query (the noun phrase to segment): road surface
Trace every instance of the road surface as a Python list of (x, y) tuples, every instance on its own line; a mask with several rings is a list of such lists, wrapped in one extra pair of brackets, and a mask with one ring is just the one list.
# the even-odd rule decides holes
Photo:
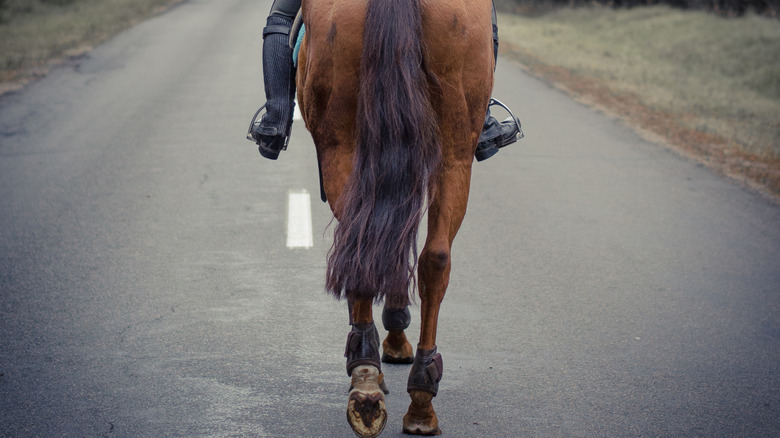
[[(21, 91), (0, 99), (0, 436), (158, 437), (169, 436), (349, 437), (353, 435), (345, 420), (347, 381), (342, 354), (348, 328), (345, 305), (323, 294), (325, 258), (333, 226), (328, 208), (320, 202), (313, 144), (301, 121), (296, 123), (290, 148), (275, 163), (262, 158), (244, 136), (251, 114), (263, 102), (260, 59), (261, 31), (271, 2), (243, 0), (194, 0), (137, 26)], [(454, 247), (452, 279), (442, 310), (438, 343), (446, 367), (436, 405), (445, 437), (767, 437), (780, 435), (780, 206), (642, 138), (615, 119), (588, 108), (525, 74), (517, 63), (500, 58), (494, 95), (509, 105), (523, 121), (527, 138), (474, 167), (470, 208)], [(384, 366), (389, 386), (387, 437), (401, 436), (401, 418), (409, 402), (405, 390), (407, 366)], [(288, 216), (289, 199), (302, 208)], [(418, 308), (410, 332), (418, 330)], [(313, 231), (306, 235), (307, 211)]]

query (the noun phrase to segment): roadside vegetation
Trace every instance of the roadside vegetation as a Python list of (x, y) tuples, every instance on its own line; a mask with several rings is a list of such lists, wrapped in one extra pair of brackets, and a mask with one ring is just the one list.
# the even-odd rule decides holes
[(51, 64), (62, 58), (82, 54), (111, 36), (147, 17), (158, 13), (184, 0), (0, 0), (0, 83), (6, 83), (0, 90), (18, 87), (18, 85), (45, 74)]
[(748, 12), (728, 18), (708, 12), (659, 6), (614, 9), (595, 5), (572, 8), (550, 8), (530, 14), (499, 14), (499, 26), (502, 49), (505, 54), (516, 58), (533, 73), (561, 87), (588, 103), (597, 105), (639, 127), (671, 146), (747, 183), (780, 194), (780, 20)]
[[(613, 0), (605, 3), (614, 6), (664, 2), (687, 9), (660, 5), (610, 8), (591, 4), (588, 0), (495, 0), (500, 10), (516, 12), (499, 14), (501, 49), (504, 55), (516, 58), (532, 73), (566, 90), (575, 97), (623, 119), (652, 138), (741, 180), (780, 196), (780, 22), (776, 18), (780, 9), (778, 0)], [(129, 26), (186, 0), (0, 0), (0, 94), (45, 74), (52, 65), (83, 53)]]
[(740, 16), (748, 12), (757, 13), (766, 16), (777, 18), (780, 14), (780, 0), (493, 0), (496, 7), (505, 12), (517, 12), (566, 7), (578, 7), (590, 5), (623, 8), (643, 7), (655, 5), (664, 5), (680, 9), (706, 11), (726, 17)]

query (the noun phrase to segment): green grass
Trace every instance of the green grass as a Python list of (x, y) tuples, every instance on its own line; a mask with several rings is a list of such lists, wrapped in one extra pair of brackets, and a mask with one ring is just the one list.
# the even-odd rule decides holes
[(661, 6), (616, 10), (598, 7), (562, 9), (534, 17), (499, 14), (500, 39), (542, 64), (562, 67), (579, 76), (599, 82), (615, 93), (629, 96), (640, 104), (676, 117), (684, 127), (722, 138), (742, 151), (769, 160), (780, 160), (780, 21), (750, 14), (740, 18), (727, 19), (703, 12), (678, 10)]
[(44, 67), (51, 59), (82, 52), (104, 41), (111, 36), (141, 20), (161, 11), (170, 6), (184, 0), (0, 0), (0, 81), (17, 81), (38, 74), (29, 70)]

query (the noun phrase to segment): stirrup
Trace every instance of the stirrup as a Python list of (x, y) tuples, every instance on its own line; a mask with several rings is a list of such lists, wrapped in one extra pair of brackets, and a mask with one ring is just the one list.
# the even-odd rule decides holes
[[(524, 137), (520, 121), (504, 103), (492, 97), (488, 105), (487, 117), (492, 120), (490, 127), (486, 129), (480, 134), (479, 143), (475, 153), (475, 157), (478, 161), (482, 161), (491, 157), (497, 153), (499, 149), (511, 144)], [(511, 116), (499, 123), (490, 113), (490, 107), (496, 105), (501, 106)]]
[(259, 122), (256, 122), (258, 116), (261, 112), (265, 108), (267, 104), (263, 104), (256, 112), (252, 118), (246, 136), (247, 140), (255, 142), (257, 141), (254, 137), (253, 133), (253, 129), (256, 124), (259, 125)]
[[(273, 128), (274, 133), (269, 135), (261, 134), (262, 127), (261, 125), (261, 121), (257, 121), (259, 114), (267, 107), (267, 103), (261, 106), (253, 116), (249, 126), (246, 138), (258, 145), (258, 150), (262, 156), (273, 160), (277, 159), (280, 152), (287, 149), (290, 138), (290, 133), (288, 132), (283, 135), (277, 134), (276, 128)], [(268, 147), (271, 142), (267, 145), (262, 137), (278, 137), (280, 136), (283, 138), (283, 142), (279, 148)]]
[[(512, 121), (514, 121), (517, 132), (513, 141), (509, 143), (504, 143), (503, 145), (511, 144), (513, 142), (524, 137), (524, 134), (521, 128), (521, 123), (520, 121), (507, 106), (497, 99), (491, 98), (488, 105), (488, 109), (492, 106), (496, 105), (500, 106), (505, 109), (510, 116)], [(503, 147), (502, 145), (498, 147)]]

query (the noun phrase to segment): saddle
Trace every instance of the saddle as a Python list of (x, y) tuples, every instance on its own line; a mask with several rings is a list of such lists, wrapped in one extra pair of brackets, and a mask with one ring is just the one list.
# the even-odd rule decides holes
[(300, 9), (294, 20), (290, 33), (289, 45), (293, 50), (292, 56), (293, 66), (297, 68), (298, 60), (298, 56), (300, 48), (303, 38), (305, 34), (305, 25), (303, 21)]

